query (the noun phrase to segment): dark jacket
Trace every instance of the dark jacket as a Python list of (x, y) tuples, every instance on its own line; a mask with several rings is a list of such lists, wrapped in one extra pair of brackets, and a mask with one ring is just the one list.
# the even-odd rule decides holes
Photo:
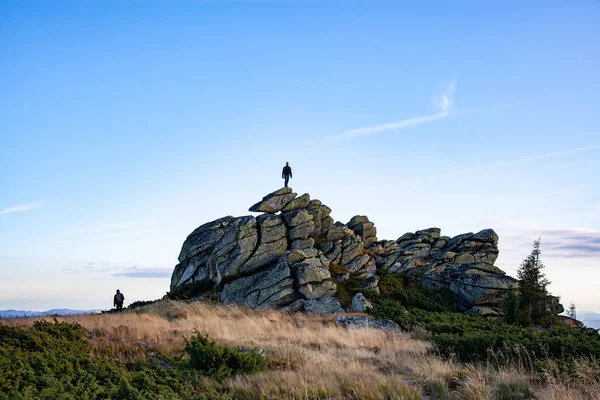
[(292, 171), (291, 167), (285, 165), (282, 171), (282, 178), (285, 178), (287, 176), (292, 177)]
[[(119, 294), (115, 294), (114, 297), (113, 305), (116, 305), (118, 303), (123, 303), (123, 302), (125, 298), (123, 294), (121, 293), (117, 293)], [(116, 297), (119, 295), (121, 296), (121, 298), (120, 300)]]

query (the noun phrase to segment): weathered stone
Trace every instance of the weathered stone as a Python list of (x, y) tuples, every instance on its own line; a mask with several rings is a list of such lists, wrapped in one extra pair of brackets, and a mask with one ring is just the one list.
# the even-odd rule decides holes
[(368, 223), (370, 222), (367, 216), (363, 216), (357, 215), (353, 217), (352, 217), (350, 221), (346, 224), (350, 229), (353, 229), (354, 226), (361, 223)]
[(379, 276), (375, 275), (373, 275), (363, 281), (362, 284), (363, 288), (375, 290), (377, 292), (379, 292), (379, 288), (378, 286), (379, 280)]
[(304, 303), (304, 310), (309, 313), (318, 314), (326, 314), (341, 313), (345, 312), (341, 306), (338, 300), (332, 297), (326, 297), (328, 298), (313, 299), (309, 300)]
[(364, 239), (364, 246), (365, 248), (369, 248), (371, 246), (376, 242), (377, 242), (377, 237), (375, 236), (371, 236), (373, 237), (368, 237)]
[(223, 236), (229, 223), (236, 218), (228, 216), (205, 224), (197, 228), (188, 236), (183, 245), (178, 260), (181, 262), (189, 258), (196, 256), (201, 253), (211, 249)]
[(283, 262), (279, 262), (275, 266), (265, 269), (250, 276), (237, 279), (225, 285), (221, 294), (221, 301), (225, 304), (236, 304), (247, 305), (255, 308), (259, 307), (263, 308), (285, 296), (289, 295), (293, 293), (293, 280), (287, 263)]
[(339, 316), (334, 318), (335, 321), (342, 326), (347, 329), (366, 329), (364, 328), (383, 330), (383, 331), (392, 332), (400, 331), (400, 328), (398, 324), (390, 320), (374, 320), (367, 317), (361, 316)]
[(310, 220), (297, 226), (293, 228), (288, 231), (289, 240), (307, 239), (314, 229), (314, 223)]
[(487, 273), (504, 275), (506, 273), (497, 267), (496, 266), (485, 263), (473, 263), (471, 264), (465, 264), (460, 267), (465, 268), (464, 273), (468, 273), (467, 271), (472, 269)]
[(335, 274), (334, 273), (333, 277), (337, 283), (342, 283), (350, 279), (350, 273), (346, 272), (343, 272)]
[(475, 257), (472, 255), (468, 253), (460, 253), (453, 261), (459, 264), (470, 264), (475, 262)]
[(290, 304), (279, 309), (282, 312), (295, 312), (304, 311), (306, 300), (302, 299), (298, 299)]
[[(172, 276), (170, 288), (171, 292), (177, 289), (183, 290), (185, 286), (195, 286), (198, 284), (203, 284), (211, 282), (209, 274), (208, 267), (197, 258), (192, 258), (184, 261), (177, 265)], [(192, 287), (187, 290), (193, 291)]]
[(458, 246), (461, 243), (472, 236), (473, 236), (473, 233), (466, 233), (454, 237), (449, 241), (446, 247), (447, 250), (454, 251)]
[(468, 309), (480, 299), (492, 291), (499, 290), (506, 290), (511, 287), (515, 286), (516, 280), (505, 275), (493, 274), (474, 274), (470, 275), (462, 274), (450, 283), (448, 288), (453, 292), (456, 298), (458, 306), (464, 309)]
[[(377, 269), (405, 273), (411, 281), (433, 290), (446, 289), (454, 294), (458, 307), (462, 310), (471, 309), (475, 306), (496, 309), (511, 286), (516, 287), (517, 282), (493, 265), (498, 255), (497, 236), (493, 230), (484, 230), (475, 234), (469, 233), (452, 238), (441, 236), (439, 228), (431, 228), (403, 235), (396, 241), (377, 241), (375, 225), (365, 216), (355, 216), (345, 225), (339, 222), (334, 224), (330, 208), (306, 194), (297, 198), (290, 188), (284, 188), (266, 196), (250, 210), (268, 213), (255, 217), (226, 217), (201, 226), (189, 235), (184, 243), (171, 279), (171, 295), (176, 298), (195, 298), (212, 289), (219, 291), (223, 302), (248, 305), (254, 307), (286, 307), (310, 309), (312, 302), (331, 298), (337, 290), (337, 283), (349, 279), (351, 272), (365, 290), (377, 292), (379, 280)], [(329, 268), (336, 271), (332, 280)], [(561, 308), (552, 305), (552, 312)]]
[(340, 264), (345, 266), (347, 264), (357, 256), (358, 256), (361, 251), (363, 251), (363, 243), (361, 239), (355, 236), (353, 237), (348, 237), (342, 240), (341, 244), (342, 246), (342, 254)]
[(493, 229), (485, 229), (472, 236), (470, 239), (471, 240), (489, 243), (493, 244), (495, 247), (498, 243), (498, 236)]
[(330, 248), (329, 249), (325, 254), (328, 259), (330, 263), (339, 264), (341, 259), (342, 247), (341, 240), (337, 240), (339, 241), (331, 242), (325, 242), (329, 244), (331, 244), (331, 248), (329, 245), (322, 247), (322, 249), (325, 248)]
[(227, 278), (235, 276), (239, 273), (239, 269), (250, 257), (253, 253), (257, 245), (258, 239), (258, 235), (256, 227), (257, 222), (254, 217), (249, 216), (234, 219), (229, 223), (228, 228), (225, 233), (216, 245), (212, 253), (206, 262), (213, 277), (215, 283), (219, 284), (223, 278)]
[(372, 308), (373, 306), (371, 302), (365, 298), (365, 296), (361, 293), (357, 293), (353, 298), (351, 303), (350, 306), (350, 310), (353, 311), (363, 312), (367, 310), (367, 308)]
[(306, 239), (298, 239), (293, 241), (291, 245), (291, 249), (293, 250), (300, 249), (305, 249), (314, 247), (315, 243), (314, 239), (313, 238), (310, 238)]
[(317, 283), (329, 278), (332, 276), (328, 270), (318, 266), (312, 265), (304, 261), (297, 265), (295, 272), (296, 285), (300, 286), (309, 283)]
[(402, 243), (402, 242), (410, 240), (414, 240), (416, 237), (417, 236), (413, 233), (409, 233), (406, 233), (396, 240), (396, 243)]
[(456, 249), (455, 251), (458, 252), (468, 252), (477, 251), (482, 249), (484, 245), (484, 243), (468, 239), (460, 244)]
[(438, 228), (427, 228), (429, 229), (420, 230), (416, 232), (415, 233), (416, 236), (424, 236), (430, 239), (438, 239), (440, 236), (441, 230)]
[(295, 227), (313, 220), (313, 216), (309, 212), (304, 209), (298, 209), (296, 210), (290, 211), (283, 214), (283, 217), (287, 226), (290, 227)]
[(357, 277), (361, 279), (365, 279), (370, 277), (376, 274), (377, 269), (374, 260), (370, 259), (364, 266), (363, 268), (356, 272), (357, 276)]
[(295, 198), (297, 194), (292, 192), (292, 189), (288, 187), (285, 187), (267, 195), (262, 200), (251, 207), (248, 211), (255, 212), (259, 212), (276, 213), (280, 211)]
[(354, 233), (354, 232), (341, 223), (337, 222), (332, 226), (331, 226), (327, 232), (327, 237), (326, 235), (327, 240), (337, 240), (356, 235)]
[(332, 280), (326, 280), (318, 283), (309, 283), (298, 287), (297, 290), (298, 292), (308, 299), (313, 299), (325, 297), (330, 297), (336, 294), (337, 286)]
[(266, 214), (256, 218), (258, 225), (260, 241), (256, 249), (247, 262), (239, 268), (239, 272), (245, 274), (256, 270), (277, 260), (286, 250), (288, 246), (287, 235), (287, 231), (280, 216)]
[(496, 249), (489, 249), (484, 251), (478, 252), (474, 254), (475, 260), (477, 262), (481, 262), (489, 264), (494, 264), (497, 259), (498, 255), (498, 250)]
[(370, 259), (370, 255), (364, 254), (356, 257), (348, 263), (344, 265), (347, 270), (351, 272), (357, 272), (362, 268), (368, 263)]
[(286, 212), (298, 209), (305, 208), (309, 205), (310, 201), (310, 197), (308, 193), (306, 193), (301, 196), (294, 199), (287, 204), (281, 211)]
[(286, 254), (282, 255), (282, 258), (285, 258), (289, 265), (292, 265), (300, 261), (310, 258), (314, 258), (319, 256), (320, 254), (319, 250), (312, 248), (305, 249), (298, 249), (291, 251)]

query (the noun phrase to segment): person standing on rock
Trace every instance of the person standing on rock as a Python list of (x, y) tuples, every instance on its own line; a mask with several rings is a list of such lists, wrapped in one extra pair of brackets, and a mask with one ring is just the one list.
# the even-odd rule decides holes
[(286, 162), (286, 164), (283, 168), (282, 173), (282, 179), (286, 180), (285, 181), (285, 187), (288, 187), (288, 184), (289, 180), (292, 176), (292, 170), (290, 166), (289, 167), (289, 162)]
[(117, 289), (116, 292), (115, 296), (114, 294), (113, 305), (116, 307), (117, 311), (121, 311), (123, 306), (124, 299), (125, 299), (123, 294), (121, 293), (119, 289)]

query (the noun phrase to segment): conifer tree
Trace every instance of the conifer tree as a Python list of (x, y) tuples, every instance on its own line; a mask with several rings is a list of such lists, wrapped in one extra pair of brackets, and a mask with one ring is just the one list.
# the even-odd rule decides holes
[(519, 314), (518, 319), (521, 324), (525, 326), (532, 323), (537, 324), (543, 324), (547, 322), (550, 316), (548, 309), (547, 302), (548, 295), (547, 288), (550, 282), (545, 276), (542, 270), (544, 266), (540, 259), (541, 251), (540, 247), (541, 239), (534, 241), (532, 253), (523, 260), (518, 270), (517, 275), (519, 282)]

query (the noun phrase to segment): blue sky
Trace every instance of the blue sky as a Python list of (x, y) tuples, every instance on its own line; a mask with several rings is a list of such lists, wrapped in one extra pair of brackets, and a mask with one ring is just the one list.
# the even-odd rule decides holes
[(299, 193), (308, 192), (331, 207), (335, 218), (346, 223), (354, 214), (366, 214), (376, 223), (379, 238), (394, 239), (406, 232), (437, 225), (446, 236), (492, 227), (501, 235), (499, 266), (512, 275), (539, 236), (552, 291), (581, 310), (599, 311), (600, 255), (600, 65), (600, 6), (596, 1), (550, 2), (419, 2), (410, 6), (387, 1), (7, 1), (0, 3), (0, 281), (0, 308), (109, 308), (115, 288), (121, 288), (129, 300), (155, 299), (164, 295), (183, 240), (196, 226), (225, 215), (246, 215), (248, 206), (282, 185), (279, 171), (286, 160), (296, 172), (290, 185)]

